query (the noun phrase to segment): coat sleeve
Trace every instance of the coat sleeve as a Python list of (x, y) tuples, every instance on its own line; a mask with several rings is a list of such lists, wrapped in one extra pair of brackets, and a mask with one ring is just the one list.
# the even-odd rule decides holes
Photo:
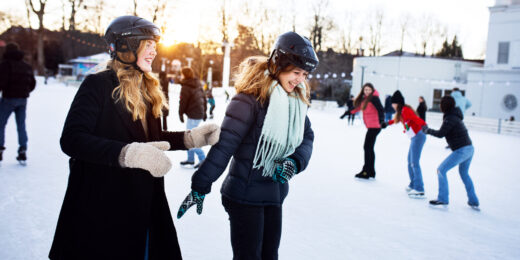
[(420, 126), (425, 125), (425, 122), (421, 118), (417, 116), (413, 110), (407, 107), (404, 107), (402, 111), (402, 115), (406, 122), (407, 121), (411, 121)]
[(189, 96), (189, 92), (187, 87), (183, 86), (181, 86), (181, 90), (179, 100), (179, 116), (182, 117), (186, 110), (187, 104), (188, 106)]
[(5, 61), (0, 63), (0, 91), (3, 91), (8, 83), (9, 79), (9, 75), (10, 69), (8, 65), (7, 61)]
[(204, 162), (201, 166), (194, 174), (192, 178), (192, 190), (205, 194), (210, 193), (212, 183), (219, 178), (226, 168), (232, 156), (240, 145), (243, 139), (247, 134), (254, 123), (255, 115), (254, 111), (256, 100), (249, 96), (238, 94), (231, 101), (227, 108), (225, 116), (221, 126), (221, 131), (218, 143), (211, 148)]
[(184, 137), (185, 131), (178, 131), (174, 132), (168, 131), (162, 131), (161, 134), (160, 140), (163, 141), (168, 141), (170, 145), (170, 151), (179, 150), (188, 150), (185, 145), (184, 142)]
[(440, 129), (439, 130), (429, 129), (427, 130), (427, 134), (429, 134), (435, 136), (439, 138), (445, 137), (450, 130), (454, 127), (455, 123), (454, 121), (449, 119), (449, 117), (446, 117), (443, 121), (443, 122)]
[(298, 172), (301, 172), (306, 169), (312, 154), (313, 147), (314, 135), (309, 118), (307, 116), (305, 122), (305, 126), (304, 137), (302, 143), (296, 148), (294, 153), (291, 155), (289, 157), (295, 160), (297, 164)]
[(60, 142), (63, 152), (71, 157), (93, 163), (119, 167), (118, 159), (121, 149), (127, 144), (125, 143), (100, 137), (93, 134), (95, 130), (98, 118), (102, 110), (105, 99), (110, 97), (103, 89), (108, 83), (102, 80), (97, 75), (92, 75), (87, 77), (81, 85), (71, 105), (70, 109), (66, 118)]

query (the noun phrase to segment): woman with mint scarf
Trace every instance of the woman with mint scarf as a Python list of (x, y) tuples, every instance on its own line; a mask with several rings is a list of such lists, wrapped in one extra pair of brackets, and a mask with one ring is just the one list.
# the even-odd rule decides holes
[(192, 177), (191, 191), (181, 205), (177, 217), (179, 218), (193, 205), (197, 204), (197, 213), (201, 214), (204, 197), (211, 191), (211, 185), (223, 173), (232, 157), (228, 175), (224, 181), (221, 190), (223, 206), (229, 215), (232, 244), (234, 259), (278, 259), (278, 248), (280, 243), (282, 222), (282, 204), (288, 193), (288, 181), (306, 168), (312, 153), (314, 134), (307, 114), (310, 92), (305, 80), (318, 64), (318, 60), (309, 40), (292, 31), (278, 36), (270, 57), (250, 57), (241, 63), (235, 85), (237, 93), (228, 106), (221, 128), (220, 141), (210, 149), (206, 159)]

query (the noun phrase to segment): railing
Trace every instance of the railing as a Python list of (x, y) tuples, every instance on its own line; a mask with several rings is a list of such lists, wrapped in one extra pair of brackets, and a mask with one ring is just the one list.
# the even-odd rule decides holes
[[(495, 133), (502, 134), (520, 136), (520, 122), (514, 121), (507, 121), (503, 119), (499, 119), (487, 118), (471, 116), (466, 116), (464, 119), (464, 123), (468, 129)], [(443, 117), (443, 113), (433, 112), (428, 112), (426, 117), (427, 123), (432, 125), (439, 126), (439, 128), (442, 123)]]

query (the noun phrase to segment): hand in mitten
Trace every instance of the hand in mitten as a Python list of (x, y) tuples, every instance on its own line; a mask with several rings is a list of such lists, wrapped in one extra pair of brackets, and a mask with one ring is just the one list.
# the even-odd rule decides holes
[(207, 120), (207, 116), (205, 112), (203, 116), (203, 121), (206, 121)]
[(184, 120), (183, 115), (179, 115), (179, 120), (180, 118), (181, 123), (184, 123)]
[(430, 130), (428, 126), (426, 125), (425, 124), (422, 128), (422, 131), (427, 134), (428, 134), (429, 130)]
[(139, 168), (148, 171), (153, 177), (162, 177), (170, 170), (172, 166), (171, 162), (164, 152), (165, 151), (170, 149), (170, 146), (168, 142), (163, 141), (161, 142), (155, 142), (141, 143), (135, 142), (124, 146), (119, 155), (119, 163), (121, 167), (130, 168)]
[(200, 215), (202, 213), (203, 207), (203, 203), (205, 196), (205, 194), (201, 194), (197, 192), (192, 190), (184, 200), (179, 208), (177, 215), (177, 218), (180, 219), (186, 212), (190, 207), (196, 204), (197, 204), (197, 213)]
[(381, 128), (384, 129), (389, 125), (385, 122), (382, 122), (381, 124)]
[(212, 124), (205, 124), (201, 126), (188, 130), (184, 134), (184, 144), (188, 149), (205, 146), (206, 145), (213, 145), (218, 142), (220, 133), (220, 128), (218, 125), (210, 123)]
[(283, 159), (275, 160), (275, 162), (276, 166), (275, 171), (272, 177), (273, 181), (278, 182), (283, 184), (288, 182), (298, 171), (296, 164), (296, 162), (291, 158), (287, 158)]

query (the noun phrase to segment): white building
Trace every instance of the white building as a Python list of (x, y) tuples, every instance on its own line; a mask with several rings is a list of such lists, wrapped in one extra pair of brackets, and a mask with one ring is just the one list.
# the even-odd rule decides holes
[(363, 57), (354, 59), (353, 81), (352, 94), (357, 95), (361, 88), (362, 83), (372, 82), (380, 94), (381, 101), (384, 102), (385, 95), (390, 95), (398, 88), (403, 94), (407, 103), (417, 108), (419, 96), (423, 96), (429, 108), (438, 111), (440, 98), (444, 95), (450, 93), (453, 88), (458, 87), (472, 103), (472, 107), (466, 111), (466, 116), (474, 115), (476, 116), (509, 119), (513, 115), (516, 119), (520, 119), (520, 109), (519, 105), (520, 89), (520, 0), (497, 0), (495, 6), (490, 7), (490, 17), (486, 56), (484, 64), (472, 61), (425, 57), (406, 54), (399, 56)]

